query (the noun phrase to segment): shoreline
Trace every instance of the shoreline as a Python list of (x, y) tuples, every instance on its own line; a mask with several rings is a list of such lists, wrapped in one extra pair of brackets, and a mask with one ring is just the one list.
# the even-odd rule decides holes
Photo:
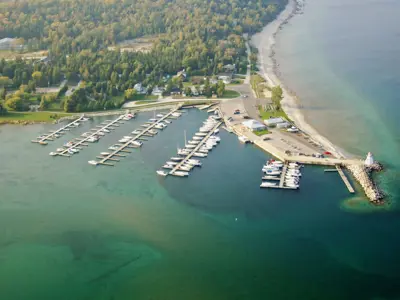
[(283, 98), (281, 102), (282, 108), (289, 118), (295, 123), (298, 128), (309, 136), (317, 143), (321, 145), (333, 154), (338, 158), (348, 158), (344, 151), (334, 144), (327, 138), (318, 132), (318, 130), (311, 125), (305, 120), (305, 116), (301, 109), (301, 105), (298, 98), (290, 92), (288, 88), (278, 76), (279, 70), (275, 56), (276, 37), (288, 22), (288, 21), (299, 13), (304, 5), (304, 1), (294, 0), (289, 0), (284, 10), (278, 15), (276, 19), (265, 26), (261, 32), (257, 33), (250, 38), (250, 43), (258, 49), (258, 62), (259, 74), (264, 77), (268, 84), (272, 86), (280, 85), (283, 91)]

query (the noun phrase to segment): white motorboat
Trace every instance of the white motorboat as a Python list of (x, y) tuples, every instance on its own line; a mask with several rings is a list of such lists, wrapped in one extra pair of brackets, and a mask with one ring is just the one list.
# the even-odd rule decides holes
[(218, 128), (214, 130), (214, 134), (215, 134), (219, 133), (219, 129)]
[(203, 138), (199, 136), (195, 136), (194, 135), (193, 140), (197, 141), (201, 141)]
[(159, 120), (155, 118), (151, 118), (150, 117), (149, 122), (156, 122)]
[(173, 161), (181, 161), (184, 159), (181, 157), (171, 157), (170, 159)]
[(180, 117), (181, 115), (181, 113), (175, 112), (171, 114), (171, 116), (176, 117)]
[(260, 185), (261, 188), (273, 187), (277, 185), (276, 183), (266, 182), (262, 182)]
[(148, 131), (149, 133), (154, 135), (158, 133), (158, 131), (153, 129), (152, 129)]
[(207, 133), (203, 132), (199, 132), (195, 133), (195, 136), (198, 136), (203, 137), (207, 135)]
[(85, 117), (81, 119), (81, 122), (85, 122), (89, 120), (90, 119)]
[(101, 131), (97, 132), (97, 134), (101, 136), (105, 136), (105, 133)]
[(184, 177), (189, 176), (190, 173), (189, 172), (181, 171), (175, 171), (173, 174), (177, 176), (179, 176)]
[(188, 144), (196, 145), (200, 143), (200, 141), (195, 141), (191, 140), (187, 142), (189, 143)]
[(102, 132), (106, 133), (110, 133), (110, 130), (109, 130), (105, 128), (101, 130), (103, 131)]
[(240, 142), (245, 144), (250, 142), (250, 140), (245, 136), (239, 136), (238, 138)]
[(92, 133), (90, 132), (86, 132), (80, 135), (83, 137), (88, 137), (92, 135)]
[(99, 139), (93, 136), (91, 137), (90, 137), (86, 140), (89, 142), (97, 142)]
[(165, 176), (164, 177), (168, 175), (168, 173), (162, 170), (157, 170), (156, 173), (161, 176)]
[(74, 153), (78, 153), (79, 151), (79, 149), (73, 148), (69, 149), (69, 151), (72, 151)]
[(297, 189), (300, 187), (298, 184), (292, 183), (286, 183), (285, 185), (288, 187), (292, 188)]
[(282, 173), (279, 171), (268, 170), (263, 172), (267, 175), (269, 175), (276, 176), (274, 175), (279, 175)]
[(164, 122), (167, 124), (171, 124), (171, 121), (166, 119), (164, 119)]
[(207, 154), (206, 153), (196, 152), (192, 155), (195, 157), (207, 157)]
[(57, 152), (61, 152), (65, 150), (65, 148), (57, 148), (56, 150)]
[(175, 167), (172, 165), (165, 164), (164, 166), (163, 164), (163, 168), (168, 169), (172, 169)]
[(107, 156), (107, 155), (111, 154), (108, 152), (102, 152), (99, 154)]
[(264, 176), (263, 175), (262, 180), (280, 180), (280, 177), (276, 176), (272, 176), (266, 175), (268, 176)]
[(155, 116), (158, 117), (162, 118), (164, 115), (160, 113)]
[(144, 144), (143, 143), (137, 140), (133, 141), (132, 140), (131, 144), (136, 146), (140, 147)]
[(91, 160), (87, 162), (92, 165), (96, 165), (99, 163), (95, 160)]
[(63, 145), (66, 147), (70, 147), (74, 145), (74, 143), (72, 142), (68, 142)]
[(115, 150), (114, 151), (119, 149), (119, 147), (115, 146), (111, 146), (107, 149), (111, 150)]
[(193, 149), (197, 147), (197, 146), (192, 144), (188, 144), (184, 146), (189, 149)]
[(208, 139), (216, 142), (220, 142), (221, 140), (221, 138), (217, 136), (211, 135), (213, 136), (208, 137), (210, 138)]
[(55, 156), (59, 154), (56, 152), (50, 152), (49, 155), (51, 156)]
[(124, 139), (132, 139), (134, 137), (130, 136), (123, 136)]
[(184, 171), (189, 171), (192, 170), (188, 167), (184, 166), (180, 166), (179, 169), (179, 170)]
[(167, 161), (166, 164), (170, 165), (174, 165), (173, 166), (178, 164), (178, 162), (171, 161)]
[(161, 130), (165, 129), (163, 128), (165, 127), (160, 124), (157, 124), (153, 127)]
[(133, 132), (131, 133), (136, 135), (141, 133), (142, 132), (138, 130), (133, 130), (135, 131), (131, 131)]
[(179, 149), (178, 152), (179, 155), (185, 155), (185, 156), (191, 153), (189, 152), (191, 151), (188, 151), (184, 149)]
[(68, 153), (71, 154), (75, 154), (74, 150), (73, 152), (72, 149), (68, 149)]

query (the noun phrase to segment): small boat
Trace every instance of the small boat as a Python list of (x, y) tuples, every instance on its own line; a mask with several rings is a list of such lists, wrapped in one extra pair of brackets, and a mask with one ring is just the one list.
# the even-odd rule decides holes
[(105, 128), (101, 130), (103, 131), (102, 132), (106, 133), (110, 133), (110, 130), (109, 130)]
[(121, 139), (119, 140), (118, 141), (118, 142), (123, 143), (125, 143), (129, 141), (129, 139)]
[(71, 151), (74, 153), (78, 153), (79, 151), (79, 149), (73, 148), (71, 148), (71, 150), (70, 148), (68, 152)]
[(272, 176), (266, 175), (268, 176), (264, 176), (263, 175), (262, 180), (279, 180), (281, 179), (277, 176)]
[(54, 134), (54, 137), (57, 138), (61, 137), (61, 135), (59, 134)]
[(89, 118), (85, 118), (85, 117), (81, 119), (81, 122), (85, 122), (89, 120)]
[(86, 132), (80, 135), (83, 137), (88, 137), (92, 135), (92, 133), (90, 132)]
[(163, 168), (168, 169), (172, 169), (175, 167), (172, 165), (165, 164), (164, 166), (163, 164)]
[(56, 150), (57, 152), (61, 152), (65, 150), (65, 148), (57, 148)]
[(181, 161), (184, 159), (181, 157), (171, 157), (170, 159), (173, 161)]
[(157, 114), (156, 117), (160, 117), (160, 118), (164, 116), (164, 115), (160, 113), (161, 114)]
[(214, 130), (214, 134), (215, 134), (219, 133), (219, 129), (218, 128)]
[(192, 155), (195, 157), (207, 157), (207, 154), (206, 153), (196, 152)]
[(245, 144), (250, 142), (250, 140), (245, 136), (239, 136), (238, 138), (240, 142)]
[(171, 124), (172, 122), (166, 119), (163, 121), (168, 124)]
[(190, 173), (189, 172), (181, 171), (176, 171), (172, 174), (174, 175), (184, 177), (189, 176)]
[(96, 142), (100, 139), (94, 136), (91, 137), (90, 137), (86, 140), (89, 142), (93, 142), (91, 143)]
[(189, 149), (193, 149), (197, 147), (197, 146), (192, 144), (188, 144), (184, 146)]
[(179, 170), (184, 171), (189, 171), (192, 169), (190, 167), (186, 166), (181, 166), (180, 165)]
[(74, 142), (68, 142), (63, 145), (66, 147), (70, 147), (74, 145)]
[(133, 132), (131, 133), (136, 135), (141, 133), (141, 131), (139, 130), (138, 130), (131, 131)]
[(297, 184), (288, 183), (284, 185), (286, 185), (286, 186), (294, 189), (298, 189), (300, 186)]
[(177, 165), (178, 163), (179, 162), (167, 161), (166, 164), (169, 165)]
[(168, 173), (162, 170), (157, 170), (156, 173), (161, 176), (165, 176), (164, 177), (168, 175)]
[(72, 149), (68, 149), (68, 153), (71, 154), (75, 154), (74, 150), (73, 152)]
[(115, 146), (111, 146), (107, 149), (111, 150), (115, 150), (114, 151), (119, 149), (119, 147)]
[(198, 136), (203, 137), (207, 135), (207, 133), (202, 132), (199, 132), (195, 133), (195, 136)]
[(110, 155), (110, 153), (108, 152), (102, 152), (99, 154), (107, 156), (108, 155)]
[(280, 171), (276, 171), (268, 170), (263, 172), (266, 174), (269, 175), (279, 175), (282, 173)]
[(203, 139), (203, 138), (199, 136), (195, 136), (194, 135), (193, 140), (200, 141)]
[(142, 142), (135, 140), (137, 141), (133, 141), (130, 143), (136, 146), (140, 147), (144, 144)]
[(95, 166), (99, 163), (95, 160), (91, 160), (87, 162), (90, 163), (88, 164), (95, 165)]
[(59, 154), (56, 152), (50, 152), (49, 155), (51, 156), (55, 156)]
[(276, 183), (266, 182), (262, 182), (260, 185), (261, 188), (270, 187), (272, 187), (277, 185)]
[(101, 136), (105, 136), (105, 133), (101, 131), (97, 132), (97, 134)]
[(188, 140), (188, 144), (196, 145), (200, 143), (200, 141), (194, 141), (190, 140), (189, 142)]
[(181, 115), (181, 113), (175, 112), (171, 114), (171, 116), (176, 117), (180, 117)]
[(159, 120), (155, 118), (151, 118), (150, 117), (149, 122), (152, 122), (153, 123), (158, 121)]

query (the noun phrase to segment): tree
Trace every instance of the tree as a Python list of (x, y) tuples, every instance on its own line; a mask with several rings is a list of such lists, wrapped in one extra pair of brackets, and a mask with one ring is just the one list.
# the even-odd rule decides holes
[(216, 92), (218, 97), (222, 97), (225, 91), (225, 85), (223, 81), (218, 81), (216, 88)]
[(134, 89), (130, 88), (130, 89), (125, 90), (124, 95), (125, 100), (132, 100), (137, 93), (138, 92)]
[(43, 76), (42, 72), (38, 71), (34, 71), (36, 72), (33, 72), (31, 76), (32, 76), (32, 78), (34, 81), (36, 85), (40, 85), (41, 79), (42, 81)]
[(0, 102), (0, 115), (4, 115), (7, 114), (7, 110), (3, 104), (3, 103)]
[(186, 87), (185, 90), (185, 95), (188, 96), (188, 97), (192, 95), (192, 92), (190, 87)]
[(5, 100), (7, 95), (7, 93), (6, 88), (2, 88), (0, 91), (0, 99), (1, 99)]
[(25, 108), (24, 103), (22, 98), (17, 96), (14, 96), (10, 98), (6, 101), (6, 106), (16, 111), (21, 111), (25, 110)]

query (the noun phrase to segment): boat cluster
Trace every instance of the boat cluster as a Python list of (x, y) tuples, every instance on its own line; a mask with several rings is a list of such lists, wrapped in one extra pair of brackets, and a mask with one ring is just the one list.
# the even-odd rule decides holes
[[(120, 156), (118, 152), (122, 151), (126, 148), (137, 148), (141, 147), (144, 143), (139, 139), (143, 140), (142, 135), (147, 137), (157, 135), (158, 131), (154, 129), (149, 129), (150, 125), (157, 129), (162, 130), (168, 126), (166, 125), (172, 122), (163, 116), (165, 115), (160, 113), (156, 115), (154, 111), (154, 117), (149, 119), (145, 124), (141, 125), (145, 129), (136, 129), (130, 133), (133, 135), (124, 136), (115, 144), (109, 147), (108, 149), (114, 152), (100, 152), (101, 156), (97, 158), (105, 160), (113, 160), (113, 156)], [(174, 112), (168, 117), (174, 118), (178, 118), (182, 114), (178, 112)], [(87, 162), (92, 165), (98, 165), (100, 161), (92, 160)], [(125, 120), (126, 115), (123, 119)], [(162, 117), (164, 119), (161, 121)]]
[(262, 178), (262, 182), (260, 187), (276, 187), (281, 179), (281, 176), (284, 176), (283, 181), (283, 185), (288, 188), (297, 189), (299, 188), (299, 182), (301, 175), (300, 168), (301, 166), (296, 163), (289, 163), (286, 168), (286, 172), (282, 175), (283, 163), (280, 161), (270, 160), (263, 166), (262, 170), (265, 174)]
[[(219, 129), (215, 128), (218, 122), (212, 115), (203, 124), (199, 129), (199, 131), (193, 136), (191, 140), (186, 141), (186, 133), (185, 136), (185, 147), (176, 149), (178, 156), (172, 158), (163, 165), (163, 169), (172, 170), (170, 174), (177, 176), (188, 176), (190, 171), (195, 167), (201, 167), (202, 165), (201, 161), (197, 159), (192, 159), (192, 157), (202, 158), (207, 157), (208, 153), (215, 147), (217, 146), (221, 139), (217, 134), (219, 133)], [(158, 170), (157, 174), (161, 176), (167, 176), (169, 173), (163, 170)]]

